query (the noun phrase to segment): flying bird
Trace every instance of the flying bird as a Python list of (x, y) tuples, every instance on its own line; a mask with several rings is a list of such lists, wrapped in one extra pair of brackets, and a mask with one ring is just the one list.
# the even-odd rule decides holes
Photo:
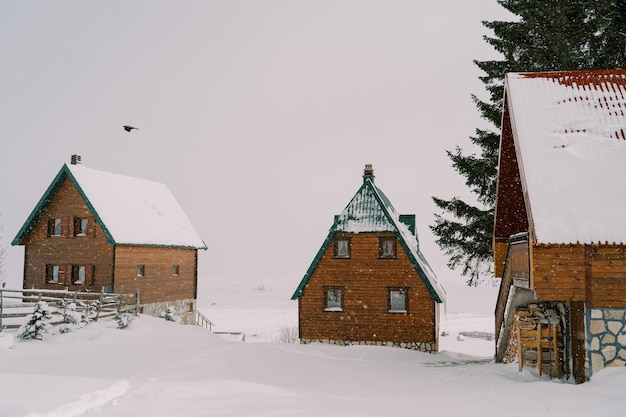
[(138, 130), (138, 128), (128, 125), (124, 125), (123, 127), (125, 131), (130, 132), (134, 129)]

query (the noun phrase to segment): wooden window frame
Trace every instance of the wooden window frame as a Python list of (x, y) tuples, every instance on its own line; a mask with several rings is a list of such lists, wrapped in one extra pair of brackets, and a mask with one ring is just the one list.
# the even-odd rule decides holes
[[(378, 241), (379, 251), (379, 259), (397, 259), (397, 238), (394, 236), (382, 236), (384, 237), (379, 237)], [(392, 242), (392, 254), (386, 254), (385, 252), (386, 242)]]
[[(393, 314), (408, 314), (409, 289), (408, 287), (387, 287), (387, 312)], [(392, 308), (392, 292), (403, 292), (404, 296), (404, 309), (396, 309)]]
[[(324, 305), (324, 312), (340, 312), (344, 311), (344, 300), (345, 288), (336, 286), (328, 286), (323, 288), (324, 290), (324, 297), (323, 301)], [(339, 306), (335, 306), (331, 307), (329, 305), (329, 293), (339, 291)]]
[[(71, 277), (71, 265), (59, 264), (44, 264), (44, 284), (50, 284), (65, 285), (69, 274)], [(56, 270), (56, 280), (55, 277), (55, 268)]]
[(58, 217), (54, 217), (56, 218), (50, 218), (48, 221), (48, 225), (47, 236), (50, 237), (58, 237), (62, 236), (63, 228), (63, 219)]
[[(88, 236), (89, 233), (90, 219), (86, 217), (75, 217), (73, 222), (74, 226), (74, 236), (78, 236), (80, 237), (84, 236)], [(84, 227), (83, 229), (83, 225), (84, 223)]]
[[(335, 259), (350, 259), (351, 257), (351, 239), (348, 237), (336, 237), (333, 242), (334, 252), (333, 254)], [(339, 252), (339, 246), (340, 242), (347, 242), (347, 255), (340, 255)]]

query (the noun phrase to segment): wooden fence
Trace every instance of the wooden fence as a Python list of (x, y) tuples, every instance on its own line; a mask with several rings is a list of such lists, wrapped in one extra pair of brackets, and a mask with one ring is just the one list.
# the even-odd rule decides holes
[[(57, 312), (60, 305), (69, 302), (74, 303), (76, 311), (85, 314), (91, 320), (96, 321), (101, 318), (110, 318), (119, 313), (139, 314), (139, 292), (126, 294), (122, 292), (118, 294), (113, 293), (71, 292), (67, 290), (47, 290), (35, 289), (27, 290), (23, 289), (15, 290), (0, 288), (0, 329), (16, 329), (25, 323), (27, 316), (32, 313), (37, 302), (44, 301), (48, 303), (53, 313)], [(59, 324), (63, 321), (59, 314), (55, 314), (52, 324)]]

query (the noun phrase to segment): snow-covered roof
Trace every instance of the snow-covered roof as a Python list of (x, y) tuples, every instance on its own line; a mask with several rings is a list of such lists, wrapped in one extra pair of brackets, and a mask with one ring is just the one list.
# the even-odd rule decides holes
[(521, 176), (534, 235), (537, 243), (626, 243), (626, 137), (626, 70), (608, 70), (538, 73), (511, 73), (506, 76), (506, 97)]
[(325, 241), (294, 294), (292, 299), (299, 297), (322, 256), (330, 244), (335, 233), (354, 233), (387, 232), (395, 233), (400, 243), (416, 271), (428, 289), (431, 296), (437, 302), (445, 302), (445, 291), (428, 263), (419, 249), (417, 235), (411, 231), (408, 225), (401, 221), (401, 215), (397, 212), (383, 192), (374, 183), (373, 178), (364, 177), (363, 184), (340, 215), (336, 216), (333, 224)]
[(81, 164), (64, 165), (15, 239), (15, 245), (30, 232), (64, 181), (68, 179), (73, 183), (99, 222), (105, 233), (109, 243), (118, 244), (169, 246), (206, 249), (206, 245), (195, 230), (191, 222), (168, 188), (162, 183), (91, 169)]

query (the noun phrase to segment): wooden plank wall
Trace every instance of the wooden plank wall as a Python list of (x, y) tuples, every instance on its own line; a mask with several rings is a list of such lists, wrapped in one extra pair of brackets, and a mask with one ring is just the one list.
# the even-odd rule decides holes
[(621, 245), (594, 245), (590, 247), (591, 262), (590, 281), (587, 286), (587, 302), (589, 306), (600, 307), (605, 307), (626, 308), (626, 248)]
[(532, 264), (533, 286), (539, 300), (570, 301), (585, 301), (585, 254), (583, 245), (536, 245), (532, 252), (533, 260)]
[[(351, 234), (351, 259), (334, 259), (333, 254), (333, 245), (331, 244), (319, 262), (316, 269), (305, 288), (299, 302), (300, 337), (306, 339), (318, 339), (364, 341), (416, 342), (436, 342), (438, 329), (436, 313), (437, 305), (429, 296), (427, 289), (398, 243), (398, 255), (397, 259), (379, 259), (378, 246), (379, 234), (369, 233)], [(408, 314), (388, 313), (388, 287), (408, 287)], [(325, 286), (344, 287), (344, 311), (324, 312), (325, 305), (324, 290)]]
[(585, 301), (588, 306), (626, 308), (626, 248), (621, 245), (539, 245), (534, 248), (533, 278), (534, 288), (539, 300), (570, 301)]

